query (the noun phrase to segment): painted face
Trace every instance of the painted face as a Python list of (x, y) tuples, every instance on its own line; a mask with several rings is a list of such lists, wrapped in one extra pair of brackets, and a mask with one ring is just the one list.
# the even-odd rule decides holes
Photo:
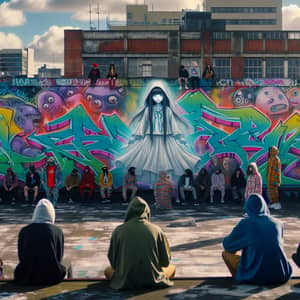
[(290, 102), (291, 107), (295, 108), (296, 109), (300, 109), (300, 88), (296, 87), (292, 87), (294, 88), (289, 89), (287, 93), (287, 96)]
[(93, 113), (100, 113), (103, 107), (103, 100), (100, 95), (91, 94), (87, 94), (85, 98), (89, 107)]
[(252, 89), (243, 88), (236, 91), (233, 96), (233, 104), (236, 106), (241, 106), (250, 104), (254, 102), (255, 101), (255, 97), (254, 92)]
[(33, 106), (24, 104), (16, 107), (16, 111), (14, 120), (17, 125), (24, 130), (25, 133), (30, 133), (34, 131), (39, 125), (41, 118), (39, 111), (34, 107)]
[(289, 103), (287, 98), (285, 95), (279, 88), (275, 87), (263, 87), (258, 93), (256, 99), (256, 107), (257, 107), (263, 112), (270, 116), (275, 115), (279, 115), (288, 112), (289, 108)]
[(62, 97), (61, 96), (54, 92), (50, 91), (46, 91), (41, 93), (38, 95), (38, 108), (44, 117), (54, 117), (58, 114), (62, 114), (64, 105)]
[(156, 103), (161, 103), (163, 100), (163, 95), (158, 93), (159, 94), (154, 94), (152, 97), (153, 101)]

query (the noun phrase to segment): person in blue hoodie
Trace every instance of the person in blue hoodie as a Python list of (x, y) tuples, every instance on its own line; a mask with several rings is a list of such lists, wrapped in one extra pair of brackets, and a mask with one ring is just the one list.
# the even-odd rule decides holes
[[(240, 283), (248, 283), (261, 285), (270, 284), (278, 284), (288, 281), (292, 273), (292, 269), (283, 250), (283, 229), (282, 224), (271, 216), (266, 203), (262, 196), (258, 194), (251, 194), (247, 200), (244, 207), (246, 217), (239, 222), (228, 236), (224, 238), (223, 243), (224, 251), (222, 254), (223, 258), (233, 277)], [(241, 256), (235, 252), (241, 251)]]

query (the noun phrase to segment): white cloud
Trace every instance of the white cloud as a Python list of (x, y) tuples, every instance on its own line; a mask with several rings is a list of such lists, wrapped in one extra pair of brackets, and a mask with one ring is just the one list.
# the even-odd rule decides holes
[(286, 30), (300, 30), (300, 6), (296, 5), (297, 4), (293, 4), (288, 6), (283, 7), (283, 29)]
[(40, 35), (35, 35), (32, 42), (27, 46), (33, 48), (34, 48), (35, 54), (34, 53), (35, 59), (35, 63), (37, 67), (39, 67), (44, 64), (50, 67), (57, 67), (62, 68), (64, 59), (64, 29), (77, 29), (73, 27), (65, 27), (51, 26), (48, 31)]
[(6, 34), (2, 32), (0, 32), (0, 49), (8, 49), (6, 48), (12, 49), (14, 49), (23, 48), (22, 41), (16, 34), (12, 33), (10, 33)]
[(0, 4), (0, 26), (19, 26), (23, 25), (26, 21), (26, 19), (22, 11), (17, 9), (12, 9), (9, 4), (8, 2), (2, 2), (4, 3)]

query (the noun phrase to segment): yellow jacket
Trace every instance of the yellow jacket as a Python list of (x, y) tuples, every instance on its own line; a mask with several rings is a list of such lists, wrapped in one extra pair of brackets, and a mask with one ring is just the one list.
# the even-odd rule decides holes
[(104, 183), (104, 176), (103, 172), (101, 175), (100, 173), (99, 182), (100, 187), (112, 187), (113, 183), (113, 178), (112, 173), (108, 172), (108, 176), (107, 174), (108, 179), (107, 183)]

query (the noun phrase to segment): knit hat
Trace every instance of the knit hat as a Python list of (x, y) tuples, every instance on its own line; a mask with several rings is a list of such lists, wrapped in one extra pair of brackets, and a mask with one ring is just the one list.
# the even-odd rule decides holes
[(96, 63), (94, 63), (92, 64), (94, 68), (97, 68), (99, 65)]

